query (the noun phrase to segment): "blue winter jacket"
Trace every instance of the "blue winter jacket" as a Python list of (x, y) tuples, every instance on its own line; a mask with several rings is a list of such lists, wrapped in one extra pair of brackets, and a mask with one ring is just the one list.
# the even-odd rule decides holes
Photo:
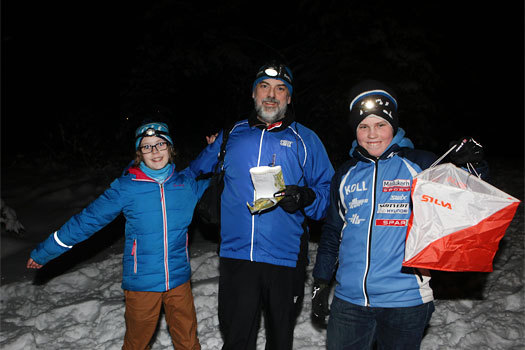
[(433, 294), (429, 285), (430, 277), (428, 271), (402, 267), (407, 227), (411, 212), (410, 197), (413, 176), (429, 167), (436, 158), (432, 153), (414, 150), (411, 142), (404, 137), (404, 131), (399, 128), (397, 133), (389, 147), (379, 159), (369, 156), (367, 152), (355, 143), (350, 153), (352, 158), (339, 169), (332, 180), (329, 212), (323, 230), (313, 274), (315, 278), (327, 281), (331, 279), (338, 263), (335, 294), (338, 298), (357, 305), (377, 307), (405, 307), (418, 305), (433, 300)]
[(52, 259), (69, 250), (76, 244), (88, 238), (113, 220), (122, 212), (126, 219), (125, 230), (125, 243), (123, 257), (123, 275), (122, 288), (126, 290), (161, 292), (174, 288), (188, 281), (191, 273), (188, 252), (187, 228), (191, 222), (195, 205), (209, 184), (208, 180), (198, 181), (176, 172), (174, 165), (171, 173), (163, 183), (159, 183), (146, 176), (139, 168), (130, 168), (126, 174), (114, 181), (106, 191), (81, 212), (70, 219), (57, 231), (51, 235), (31, 252), (31, 259), (40, 264), (45, 264)]
[[(227, 143), (224, 164), (225, 173), (224, 188), (221, 199), (221, 237), (220, 256), (230, 258), (261, 262), (277, 265), (295, 267), (300, 247), (300, 240), (304, 230), (303, 225), (305, 218), (301, 210), (289, 215), (279, 206), (252, 216), (247, 206), (247, 202), (252, 203), (254, 199), (254, 190), (249, 171), (252, 167), (273, 165), (280, 165), (287, 185), (309, 186), (316, 194), (316, 200), (303, 210), (307, 217), (318, 220), (325, 216), (328, 203), (330, 181), (334, 171), (323, 145), (316, 134), (304, 126), (287, 118), (267, 127), (253, 117), (236, 123), (230, 133)], [(217, 156), (219, 152), (223, 136), (221, 132), (215, 142), (209, 145), (201, 153), (190, 165), (191, 171), (196, 175), (211, 172), (217, 161)]]

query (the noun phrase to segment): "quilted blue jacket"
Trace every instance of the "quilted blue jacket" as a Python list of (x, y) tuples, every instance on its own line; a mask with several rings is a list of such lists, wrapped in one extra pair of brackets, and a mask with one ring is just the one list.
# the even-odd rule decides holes
[(126, 290), (162, 292), (176, 287), (188, 281), (191, 273), (188, 252), (187, 228), (191, 222), (195, 205), (208, 185), (209, 180), (197, 181), (176, 171), (172, 165), (172, 172), (163, 183), (159, 183), (148, 177), (138, 168), (131, 168), (121, 177), (115, 180), (106, 191), (81, 212), (70, 219), (57, 231), (51, 235), (31, 252), (31, 259), (40, 264), (44, 264), (72, 248), (76, 244), (88, 238), (123, 213), (126, 220), (125, 229), (125, 243), (123, 257), (123, 275), (122, 288)]

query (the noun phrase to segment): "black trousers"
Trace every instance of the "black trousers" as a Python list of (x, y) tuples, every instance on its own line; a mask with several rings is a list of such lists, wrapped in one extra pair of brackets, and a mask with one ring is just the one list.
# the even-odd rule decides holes
[[(266, 332), (266, 349), (278, 350), (283, 349), (292, 350), (294, 328), (297, 311), (296, 301), (302, 303), (302, 295), (297, 296), (298, 270), (294, 268), (235, 259), (221, 258), (219, 269), (220, 273), (219, 284), (219, 321), (224, 340), (223, 350), (243, 350), (256, 349), (257, 334), (260, 324), (261, 312), (264, 312)], [(304, 277), (302, 283), (304, 291)]]

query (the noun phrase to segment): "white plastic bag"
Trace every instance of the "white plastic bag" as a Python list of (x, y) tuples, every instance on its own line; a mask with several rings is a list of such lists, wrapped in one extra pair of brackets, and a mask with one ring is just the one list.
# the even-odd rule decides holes
[(520, 201), (473, 175), (449, 163), (427, 169), (415, 176), (412, 186), (412, 197), (413, 209), (407, 232), (404, 266), (450, 271), (473, 271), (488, 272), (492, 271), (492, 262), (500, 241), (513, 218)]

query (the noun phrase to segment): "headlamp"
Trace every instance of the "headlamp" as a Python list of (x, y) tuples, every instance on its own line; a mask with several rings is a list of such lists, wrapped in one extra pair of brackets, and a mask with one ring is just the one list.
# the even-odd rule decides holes
[(262, 66), (259, 70), (256, 76), (256, 79), (266, 76), (277, 79), (281, 79), (287, 82), (292, 86), (292, 76), (286, 66), (282, 64), (267, 64), (269, 65)]
[(382, 96), (374, 96), (372, 97), (363, 99), (356, 107), (359, 111), (359, 115), (367, 115), (374, 114), (378, 116), (387, 115), (392, 119), (392, 113), (395, 112), (395, 107), (391, 100)]
[(266, 75), (273, 77), (278, 76), (279, 72), (274, 68), (266, 68), (264, 71)]
[(136, 136), (136, 139), (153, 136), (161, 137), (162, 136), (169, 135), (167, 132), (159, 130), (157, 130), (153, 128), (149, 128), (140, 134)]
[(145, 137), (157, 136), (166, 140), (173, 145), (172, 139), (169, 133), (169, 130), (167, 124), (160, 122), (147, 122), (138, 128), (135, 132), (135, 148), (138, 150), (142, 139)]
[(363, 104), (365, 109), (371, 110), (376, 108), (376, 103), (372, 100), (365, 100)]
[[(370, 90), (372, 91), (367, 91), (358, 95), (351, 101), (350, 106), (350, 112), (354, 108), (362, 109), (367, 101), (371, 101), (370, 102), (393, 111), (397, 111), (397, 103), (394, 97), (385, 91), (383, 90)], [(370, 109), (374, 107), (366, 107)], [(371, 106), (371, 104), (368, 105)]]

